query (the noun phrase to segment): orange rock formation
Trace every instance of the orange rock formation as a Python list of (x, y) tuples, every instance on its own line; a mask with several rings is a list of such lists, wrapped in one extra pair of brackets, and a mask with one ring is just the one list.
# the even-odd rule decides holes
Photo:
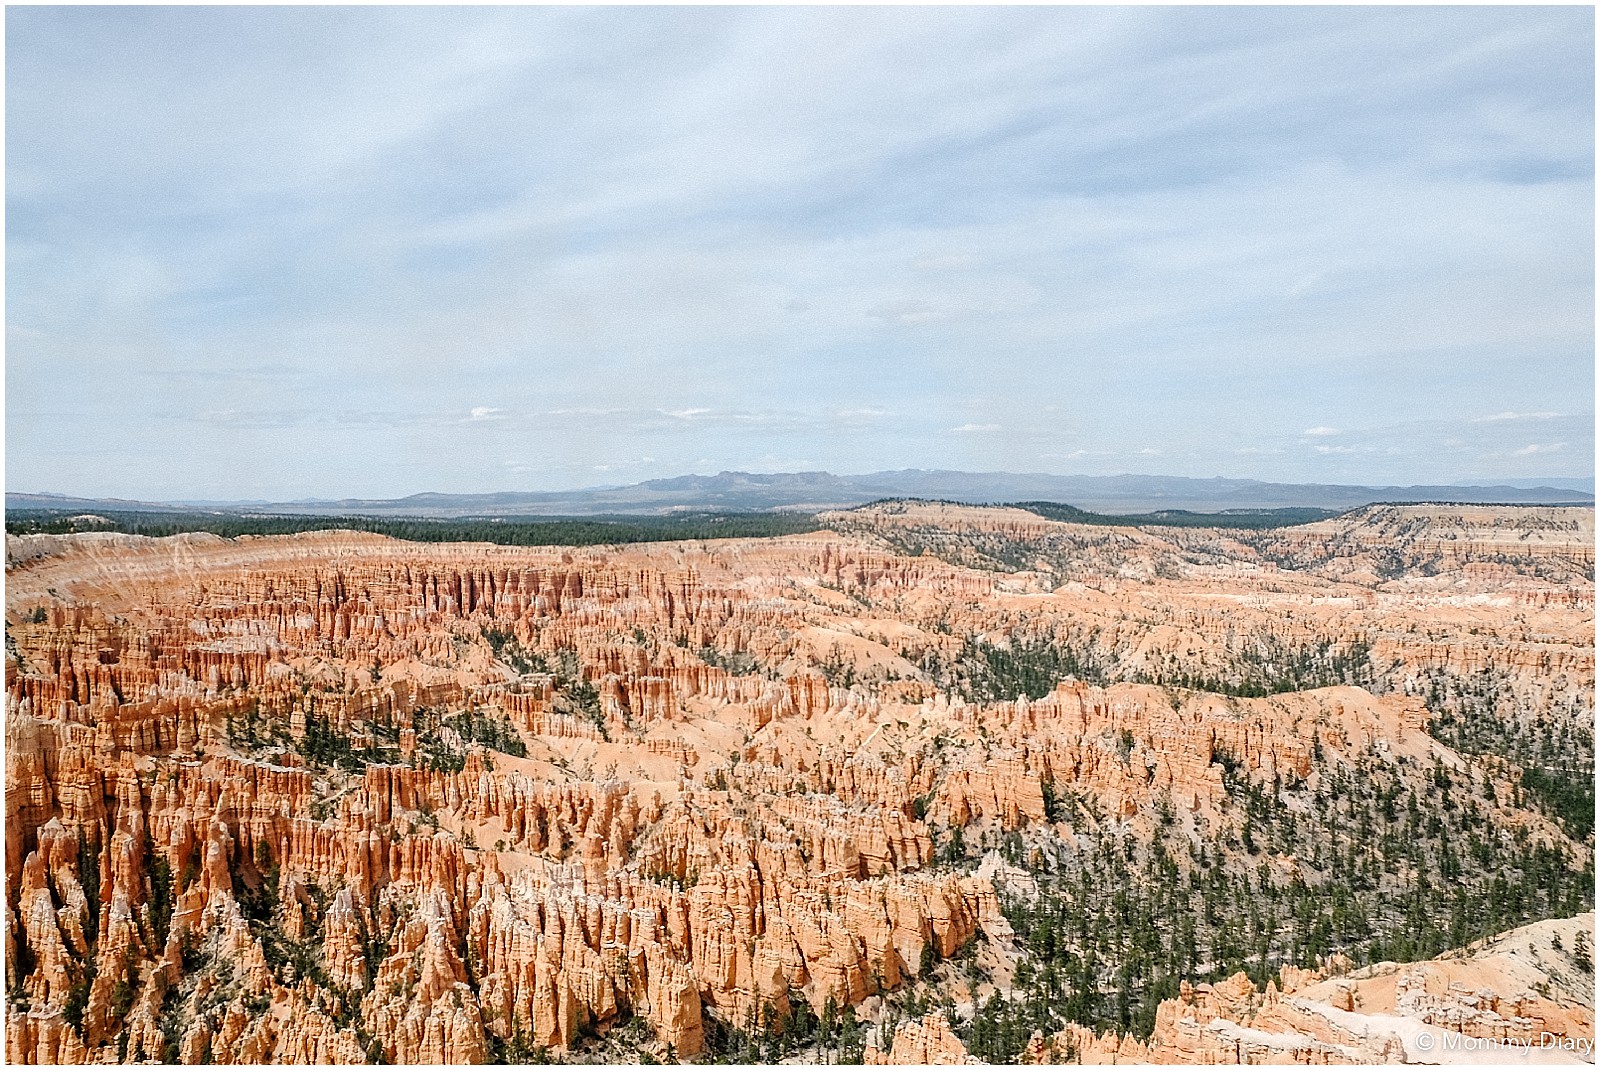
[[(1241, 634), (1264, 629), (1286, 642), (1361, 637), (1384, 667), (1499, 668), (1529, 700), (1554, 706), (1592, 690), (1592, 524), (1562, 514), (1526, 540), (1484, 523), (1426, 543), (1450, 572), (1399, 584), (1361, 571), (1396, 536), (1181, 534), (1080, 529), (1002, 510), (863, 513), (848, 530), (787, 538), (575, 550), (419, 545), (349, 532), (266, 538), (8, 537), (6, 773), (8, 1056), (12, 1061), (479, 1062), (507, 1042), (561, 1051), (636, 1016), (678, 1057), (700, 1052), (707, 1013), (740, 1025), (804, 1001), (850, 1005), (904, 985), (975, 940), (1011, 941), (991, 880), (935, 863), (934, 828), (1046, 829), (1045, 790), (1070, 790), (1137, 828), (1173, 804), (1194, 824), (1224, 811), (1223, 759), (1257, 781), (1308, 777), (1314, 749), (1459, 760), (1430, 738), (1420, 697), (1341, 686), (1249, 699), (1130, 682), (1101, 688), (1065, 679), (1041, 699), (968, 703), (939, 685), (923, 666), (960, 653), (961, 635), (1036, 629), (1087, 637), (1128, 665), (1220, 672)], [(1233, 981), (1189, 990), (1166, 1006), (1150, 1045), (1078, 1031), (1036, 1051), (1213, 1062), (1222, 1052), (1214, 1021), (1304, 1033), (1306, 1062), (1357, 1050), (1335, 1024), (1314, 1026), (1275, 989), (1262, 996)], [(901, 551), (905, 530), (963, 531), (1055, 540), (1059, 571), (1001, 573)], [(1473, 1003), (1425, 972), (1396, 978), (1394, 1001), (1451, 1028), (1551, 1014), (1528, 1003)], [(962, 1062), (966, 1052), (942, 1016), (903, 1023), (877, 1061)], [(482, 746), (448, 719), (467, 710), (510, 726), (523, 754)], [(1505, 576), (1509, 544), (1540, 565)], [(1502, 815), (1560, 837), (1534, 814)]]

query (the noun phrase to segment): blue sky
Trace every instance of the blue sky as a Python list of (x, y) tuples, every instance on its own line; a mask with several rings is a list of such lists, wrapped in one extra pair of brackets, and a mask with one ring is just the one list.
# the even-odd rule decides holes
[(269, 498), (565, 488), (726, 469), (866, 471), (904, 467), (1248, 477), (1292, 481), (1396, 483), (1592, 475), (1594, 452), (1594, 14), (1591, 8), (11, 8), (6, 12), (7, 233), (6, 487), (144, 498)]

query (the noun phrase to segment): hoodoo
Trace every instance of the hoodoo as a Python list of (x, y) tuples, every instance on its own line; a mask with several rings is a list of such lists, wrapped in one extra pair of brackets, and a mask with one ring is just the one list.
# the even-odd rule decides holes
[(1593, 834), (1568, 794), (1592, 768), (1592, 512), (1576, 509), (1378, 508), (1334, 522), (1272, 531), (1090, 528), (1006, 510), (899, 504), (830, 515), (827, 531), (777, 538), (552, 549), (416, 544), (346, 531), (247, 539), (102, 535), (7, 537), (7, 1057), (14, 1062), (470, 1062), (535, 1058), (850, 1058), (872, 1062), (1053, 1061), (1393, 1061), (1449, 1036), (1593, 1038), (1591, 914)]

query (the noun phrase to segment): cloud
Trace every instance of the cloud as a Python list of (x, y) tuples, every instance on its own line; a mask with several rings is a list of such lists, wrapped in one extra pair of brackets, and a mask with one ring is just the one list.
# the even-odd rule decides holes
[(912, 267), (920, 271), (937, 271), (968, 266), (972, 261), (972, 257), (962, 254), (928, 254), (914, 258), (911, 262)]
[(898, 325), (917, 325), (937, 322), (946, 318), (947, 313), (919, 299), (907, 298), (884, 302), (868, 308), (865, 313), (869, 317)]
[[(751, 457), (806, 459), (842, 473), (894, 467), (1014, 467), (1054, 446), (1049, 462), (1111, 474), (1157, 426), (1173, 473), (1311, 480), (1343, 461), (1304, 447), (1323, 440), (1379, 445), (1347, 468), (1367, 481), (1416, 482), (1519, 471), (1511, 452), (1537, 434), (1584, 456), (1593, 416), (1570, 410), (1593, 389), (1593, 13), (1579, 8), (843, 8), (16, 8), (7, 17), (7, 479), (74, 492), (88, 479), (123, 497), (338, 495), (495, 484), (507, 477), (469, 436), (418, 433), (470, 421), (525, 435), (517, 457), (530, 489), (590, 478), (594, 465), (648, 454), (663, 472), (737, 467)], [(1445, 451), (1428, 419), (1453, 424), (1468, 445)], [(171, 446), (180, 420), (193, 448)]]
[(598, 463), (591, 466), (592, 470), (604, 472), (629, 470), (655, 465), (655, 458), (648, 456), (643, 456), (635, 459)]
[(209, 409), (192, 415), (180, 414), (169, 417), (217, 427), (243, 429), (269, 429), (293, 427), (359, 429), (440, 426), (461, 422), (451, 414), (439, 412), (411, 412), (348, 410), (328, 411), (312, 408), (246, 409)]
[(1304, 275), (1289, 289), (1290, 296), (1298, 296), (1311, 291), (1321, 282), (1323, 277), (1320, 272), (1312, 272)]
[(1117, 455), (1115, 450), (1093, 450), (1080, 448), (1064, 454), (1060, 453), (1050, 452), (1040, 454), (1041, 459), (1048, 460), (1080, 460), (1087, 457), (1109, 457)]
[(1560, 452), (1564, 449), (1565, 443), (1559, 442), (1546, 444), (1530, 444), (1510, 452), (1512, 457), (1522, 457)]
[(1473, 422), (1498, 422), (1528, 420), (1547, 420), (1559, 418), (1562, 414), (1554, 411), (1526, 412), (1506, 411), (1478, 418)]

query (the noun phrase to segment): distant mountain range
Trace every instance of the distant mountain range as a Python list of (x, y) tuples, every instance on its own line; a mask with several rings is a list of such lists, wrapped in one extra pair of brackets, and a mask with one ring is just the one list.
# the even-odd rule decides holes
[(6, 510), (79, 510), (87, 512), (195, 512), (327, 516), (445, 517), (651, 515), (685, 511), (813, 510), (854, 506), (885, 498), (920, 498), (972, 503), (1053, 501), (1103, 513), (1140, 513), (1174, 509), (1207, 512), (1300, 507), (1345, 510), (1376, 502), (1437, 501), (1472, 503), (1594, 503), (1592, 480), (1551, 480), (1549, 485), (1368, 486), (1272, 483), (1245, 479), (1168, 477), (1139, 475), (1081, 476), (906, 469), (849, 476), (818, 472), (764, 474), (736, 472), (657, 479), (630, 485), (551, 492), (505, 492), (482, 494), (423, 493), (390, 500), (352, 499), (280, 502), (150, 502), (7, 492)]

